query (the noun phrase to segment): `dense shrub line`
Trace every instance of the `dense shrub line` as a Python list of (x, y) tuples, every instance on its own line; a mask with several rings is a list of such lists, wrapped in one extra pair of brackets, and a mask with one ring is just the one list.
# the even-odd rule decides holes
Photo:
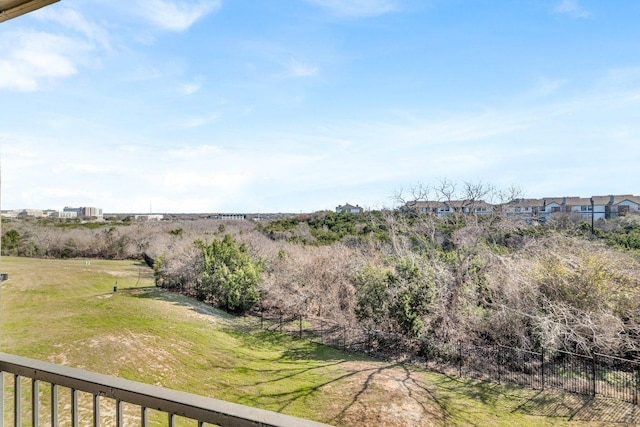
[(155, 270), (158, 286), (175, 289), (236, 313), (259, 311), (287, 316), (300, 314), (328, 319), (346, 327), (358, 327), (368, 336), (400, 335), (407, 351), (419, 351), (425, 341), (434, 345), (463, 341), (481, 345), (509, 345), (533, 351), (542, 348), (633, 357), (640, 355), (640, 268), (636, 241), (640, 226), (635, 216), (597, 223), (594, 232), (581, 221), (561, 214), (543, 226), (514, 221), (497, 212), (481, 215), (454, 214), (441, 218), (415, 211), (398, 209), (356, 215), (325, 212), (259, 224), (246, 221), (192, 220), (149, 223), (109, 222), (91, 227), (36, 220), (5, 221), (2, 235), (3, 255), (55, 257), (147, 258)]

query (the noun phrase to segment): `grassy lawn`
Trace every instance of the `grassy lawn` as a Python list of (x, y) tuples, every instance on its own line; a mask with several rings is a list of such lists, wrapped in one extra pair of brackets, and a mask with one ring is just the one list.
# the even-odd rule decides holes
[(461, 380), (390, 362), (384, 362), (342, 352), (322, 346), (251, 328), (246, 319), (236, 318), (179, 295), (154, 287), (151, 271), (141, 263), (133, 261), (44, 260), (2, 257), (0, 271), (9, 273), (9, 280), (1, 286), (1, 351), (94, 371), (339, 425), (352, 426), (382, 425), (387, 426), (476, 425), (481, 426), (612, 425), (640, 420), (638, 406), (580, 396), (520, 389)]

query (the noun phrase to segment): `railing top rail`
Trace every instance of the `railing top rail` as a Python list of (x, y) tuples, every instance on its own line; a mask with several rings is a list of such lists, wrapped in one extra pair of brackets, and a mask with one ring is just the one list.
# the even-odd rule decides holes
[(278, 413), (197, 395), (101, 374), (84, 370), (21, 357), (0, 352), (0, 371), (7, 372), (77, 390), (114, 399), (133, 404), (221, 426), (246, 427), (268, 426), (279, 427), (327, 427), (327, 424), (302, 419)]
[(640, 360), (628, 359), (622, 358), (615, 356), (606, 355), (594, 352), (593, 354), (599, 358), (604, 359), (608, 359), (630, 364), (640, 367)]
[(559, 349), (553, 349), (555, 350), (550, 350), (547, 352), (551, 355), (556, 355), (561, 354), (579, 358), (591, 360), (593, 357), (593, 355), (589, 355), (577, 353), (565, 350)]
[(505, 349), (518, 351), (524, 353), (533, 354), (531, 355), (541, 356), (543, 352), (539, 352), (531, 350), (520, 348), (505, 345), (499, 344), (498, 343), (497, 347)]

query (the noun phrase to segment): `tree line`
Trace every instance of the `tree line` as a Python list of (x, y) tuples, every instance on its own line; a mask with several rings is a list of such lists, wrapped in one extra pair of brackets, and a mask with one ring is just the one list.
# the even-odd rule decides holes
[[(640, 267), (637, 242), (640, 226), (637, 215), (597, 222), (594, 231), (578, 217), (559, 213), (543, 225), (508, 218), (498, 211), (481, 214), (454, 213), (443, 218), (409, 209), (399, 208), (368, 212), (362, 215), (321, 212), (263, 223), (246, 221), (194, 220), (151, 222), (108, 222), (98, 225), (32, 219), (3, 221), (2, 255), (50, 257), (152, 258), (158, 285), (177, 290), (235, 313), (260, 312), (323, 317), (350, 327), (357, 327), (371, 335), (392, 333), (402, 338), (404, 346), (419, 354), (443, 343), (463, 341), (478, 344), (500, 344), (535, 350), (540, 348), (599, 353), (636, 358), (640, 356)], [(439, 199), (500, 202), (513, 196), (511, 190), (501, 191), (485, 184), (455, 184), (444, 182), (434, 187), (418, 187), (395, 195), (398, 206), (405, 207), (407, 200)]]

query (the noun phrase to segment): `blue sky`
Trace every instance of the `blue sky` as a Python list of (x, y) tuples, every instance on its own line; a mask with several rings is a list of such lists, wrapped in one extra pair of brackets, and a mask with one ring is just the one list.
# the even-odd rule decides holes
[(2, 208), (61, 208), (65, 206), (98, 206), (109, 212), (293, 212), (313, 212), (348, 202), (375, 209), (391, 206), (393, 193), (419, 184), (432, 185), (444, 179), (460, 182), (486, 182), (499, 188), (518, 187), (526, 197), (640, 194), (640, 2), (629, 0), (610, 2), (582, 0), (147, 0), (63, 0), (41, 10), (0, 24), (0, 144), (2, 167)]

